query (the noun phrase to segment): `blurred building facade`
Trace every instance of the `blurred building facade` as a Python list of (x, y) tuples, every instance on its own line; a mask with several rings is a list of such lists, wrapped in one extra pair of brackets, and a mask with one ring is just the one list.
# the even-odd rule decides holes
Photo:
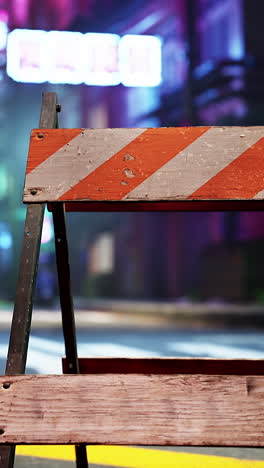
[[(132, 105), (120, 105), (127, 120), (122, 116), (122, 126), (235, 125), (263, 125), (262, 106), (263, 90), (261, 84), (263, 69), (263, 52), (261, 48), (263, 31), (260, 22), (256, 18), (256, 12), (247, 0), (203, 0), (194, 2), (190, 0), (155, 5), (155, 12), (162, 10), (162, 20), (152, 25), (150, 32), (163, 37), (163, 84), (159, 91), (132, 89), (123, 93)], [(258, 259), (263, 255), (262, 242), (256, 242), (264, 237), (264, 218), (262, 213), (149, 213), (129, 215), (127, 222), (116, 235), (116, 268), (114, 272), (118, 285), (117, 294), (125, 296), (162, 299), (188, 296), (237, 300), (258, 299), (262, 294), (264, 276)], [(258, 15), (263, 12), (263, 4), (258, 1)]]
[[(9, 240), (3, 241), (3, 251), (7, 262), (9, 275), (0, 271), (8, 280), (7, 290), (14, 289), (14, 265), (19, 253), (24, 212), (20, 202), (27, 149), (29, 130), (37, 125), (42, 90), (57, 90), (63, 107), (60, 125), (66, 127), (145, 127), (191, 125), (263, 125), (262, 106), (263, 89), (262, 84), (264, 56), (262, 48), (264, 30), (262, 26), (263, 1), (254, 0), (254, 8), (249, 0), (137, 0), (125, 2), (118, 0), (38, 0), (0, 0), (0, 13), (7, 14), (9, 29), (20, 28), (90, 32), (108, 32), (120, 34), (151, 34), (161, 36), (163, 43), (163, 84), (157, 88), (107, 87), (60, 85), (35, 85), (15, 83), (5, 76), (3, 62), (0, 86), (0, 117), (3, 121), (1, 137), (0, 183), (2, 166), (6, 188), (5, 195), (0, 200), (1, 218), (5, 224), (0, 228), (0, 259), (1, 255), (1, 233), (10, 233), (13, 246), (11, 250)], [(256, 261), (256, 241), (264, 238), (264, 216), (260, 213), (145, 213), (116, 215), (88, 215), (78, 239), (74, 233), (82, 215), (74, 214), (69, 216), (74, 291), (77, 296), (82, 294), (140, 298), (171, 299), (188, 296), (208, 298), (213, 297), (241, 300), (256, 297), (264, 282), (264, 277)], [(107, 245), (111, 252), (107, 262), (102, 260)], [(13, 139), (13, 128), (17, 130)]]

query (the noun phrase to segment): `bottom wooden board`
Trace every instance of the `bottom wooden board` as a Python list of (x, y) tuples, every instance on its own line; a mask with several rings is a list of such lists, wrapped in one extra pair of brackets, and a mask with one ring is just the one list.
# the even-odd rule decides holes
[(78, 443), (114, 445), (155, 445), (232, 446), (264, 446), (264, 376), (187, 375), (131, 374), (92, 374), (88, 375), (34, 376), (13, 376), (0, 378), (0, 444), (74, 444)]
[[(80, 374), (159, 374), (163, 375), (174, 374), (192, 374), (215, 375), (260, 375), (264, 376), (264, 359), (226, 359), (204, 358), (177, 358), (173, 357), (151, 358), (104, 358), (83, 357), (78, 359)], [(69, 367), (67, 359), (63, 357), (62, 361), (63, 373), (72, 373)]]
[[(207, 212), (218, 211), (222, 212), (227, 211), (264, 211), (264, 204), (263, 200), (211, 200), (205, 201), (190, 200), (186, 201), (159, 201), (153, 202), (149, 201), (143, 202), (122, 201), (118, 202), (105, 201), (93, 202), (85, 202), (74, 201), (65, 203), (66, 211), (73, 212), (164, 212)], [(49, 210), (52, 211), (52, 203), (48, 203)]]

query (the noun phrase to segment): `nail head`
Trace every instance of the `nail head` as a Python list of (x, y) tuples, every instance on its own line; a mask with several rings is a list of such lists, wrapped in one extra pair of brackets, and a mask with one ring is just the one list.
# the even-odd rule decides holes
[(5, 389), (9, 389), (11, 385), (11, 383), (10, 382), (6, 382), (3, 384), (3, 388)]

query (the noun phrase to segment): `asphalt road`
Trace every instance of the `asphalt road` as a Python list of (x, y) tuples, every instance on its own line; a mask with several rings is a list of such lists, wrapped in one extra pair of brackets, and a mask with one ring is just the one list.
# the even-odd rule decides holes
[[(234, 358), (264, 358), (264, 332), (237, 330), (210, 330), (204, 331), (180, 330), (168, 328), (156, 329), (126, 329), (112, 328), (103, 328), (83, 329), (78, 332), (78, 350), (80, 356), (134, 357), (153, 356), (178, 356), (201, 357)], [(60, 330), (34, 330), (31, 335), (28, 359), (27, 373), (42, 373), (46, 374), (61, 373), (61, 358), (64, 354), (63, 338)], [(264, 460), (264, 449), (217, 448), (213, 449), (201, 448), (178, 448), (174, 451), (187, 453), (216, 455), (223, 457), (233, 457), (243, 460)], [(75, 466), (72, 462), (58, 461), (50, 463), (50, 460), (23, 457), (17, 456), (15, 468), (37, 467), (42, 468), (58, 468)], [(0, 373), (4, 373), (4, 369), (8, 343), (8, 332), (0, 332)], [(175, 459), (175, 464), (165, 465), (163, 466), (207, 466), (206, 460), (201, 460), (201, 464), (193, 465), (189, 463), (182, 465), (180, 460)], [(90, 464), (90, 467), (105, 467), (106, 465)], [(165, 452), (173, 449), (159, 448)], [(176, 456), (182, 456), (178, 452)], [(146, 467), (143, 463), (142, 468)]]
[[(81, 329), (78, 333), (78, 348), (79, 356), (133, 357), (178, 356), (201, 357), (234, 358), (264, 358), (264, 332), (221, 330), (196, 331), (192, 330), (180, 330), (168, 328), (156, 329), (120, 329), (113, 327), (111, 328), (101, 328)], [(62, 335), (60, 330), (53, 329), (51, 330), (34, 330), (31, 335), (29, 348), (27, 373), (36, 373), (53, 374), (61, 373), (61, 358), (64, 354), (64, 347)], [(3, 374), (7, 350), (9, 331), (0, 332), (0, 372)]]

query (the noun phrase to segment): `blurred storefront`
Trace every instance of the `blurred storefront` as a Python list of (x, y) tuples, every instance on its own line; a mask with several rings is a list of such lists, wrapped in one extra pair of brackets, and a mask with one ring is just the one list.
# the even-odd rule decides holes
[[(5, 223), (3, 232), (10, 232), (12, 243), (4, 258), (9, 264), (8, 275), (0, 270), (0, 278), (6, 276), (0, 293), (3, 298), (10, 298), (14, 292), (15, 277), (22, 233), (22, 223), (25, 211), (21, 203), (21, 196), (30, 128), (37, 126), (42, 91), (56, 91), (64, 107), (59, 121), (61, 127), (93, 128), (114, 127), (144, 127), (194, 125), (258, 125), (264, 123), (262, 110), (263, 90), (262, 81), (264, 57), (262, 47), (264, 31), (262, 25), (263, 1), (255, 0), (253, 9), (249, 0), (164, 0), (135, 1), (105, 0), (98, 2), (91, 0), (0, 0), (0, 200), (0, 219)], [(264, 216), (260, 213), (151, 213), (113, 214), (86, 215), (72, 214), (68, 216), (73, 276), (74, 295), (99, 295), (120, 297), (170, 299), (188, 296), (202, 298), (218, 297), (237, 300), (254, 299), (261, 295), (261, 281), (264, 285), (264, 273), (258, 268), (258, 280), (254, 280), (255, 265), (254, 240), (264, 238)], [(16, 82), (5, 74), (5, 40), (7, 28), (51, 31), (70, 31), (82, 33), (105, 33), (122, 36), (127, 35), (158, 36), (162, 41), (162, 82), (160, 86), (133, 85), (128, 85), (99, 86), (83, 84), (35, 83)], [(114, 70), (117, 58), (115, 48), (111, 46), (102, 48), (91, 60), (96, 71)], [(130, 54), (131, 73), (143, 79), (151, 64), (144, 48)], [(48, 270), (50, 279), (54, 274), (54, 259), (49, 250), (52, 240), (44, 245), (42, 280)], [(112, 263), (106, 272), (101, 252), (112, 243)], [(44, 284), (50, 301), (56, 289), (52, 279)], [(232, 271), (223, 284), (219, 279)], [(237, 282), (232, 291), (230, 285), (235, 277)], [(87, 286), (89, 277), (93, 286)]]
[[(152, 25), (150, 33), (160, 35), (163, 40), (163, 85), (158, 89), (134, 89), (124, 90), (118, 110), (123, 109), (122, 126), (213, 125), (253, 125), (264, 124), (261, 108), (263, 91), (261, 85), (263, 54), (261, 47), (263, 31), (255, 11), (246, 0), (203, 0), (194, 2), (190, 0), (183, 2), (166, 2), (162, 6), (159, 1), (155, 9), (163, 20)], [(171, 299), (188, 296), (195, 298), (237, 300), (257, 300), (261, 298), (264, 275), (256, 256), (258, 250), (262, 256), (263, 246), (257, 239), (263, 239), (264, 217), (261, 213), (188, 213), (152, 214), (130, 214), (126, 225), (116, 234), (116, 243), (121, 248), (116, 250), (116, 277), (118, 282), (117, 295), (142, 298)], [(258, 15), (263, 11), (263, 5), (258, 1)]]

